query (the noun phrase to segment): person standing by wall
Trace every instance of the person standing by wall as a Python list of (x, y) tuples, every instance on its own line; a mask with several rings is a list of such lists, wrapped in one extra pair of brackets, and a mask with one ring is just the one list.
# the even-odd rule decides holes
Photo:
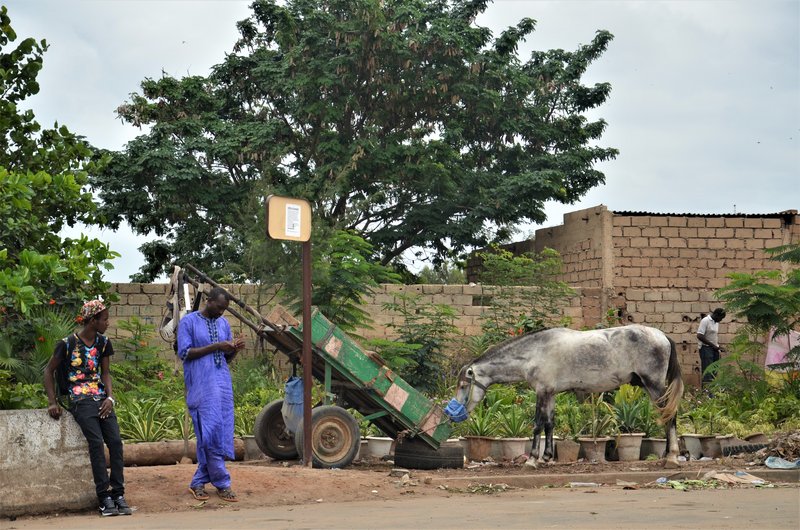
[[(48, 413), (53, 419), (60, 419), (61, 409), (56, 396), (56, 383), (60, 394), (69, 401), (68, 409), (80, 427), (88, 443), (90, 460), (101, 516), (131, 515), (132, 511), (124, 497), (124, 475), (123, 446), (114, 409), (115, 402), (112, 393), (112, 380), (110, 370), (110, 358), (114, 353), (111, 341), (103, 335), (109, 324), (109, 311), (100, 299), (84, 303), (78, 320), (84, 325), (82, 330), (58, 342), (52, 356), (45, 369), (44, 382), (49, 404)], [(104, 444), (108, 447), (111, 473), (107, 474)]]
[(210, 498), (203, 487), (208, 483), (214, 485), (220, 498), (226, 501), (233, 502), (239, 501), (231, 488), (231, 479), (225, 465), (225, 459), (234, 460), (234, 408), (232, 383), (228, 365), (245, 344), (242, 338), (233, 339), (229, 322), (222, 316), (229, 304), (229, 297), (224, 289), (216, 287), (209, 291), (206, 304), (202, 310), (190, 313), (180, 320), (177, 339), (177, 354), (183, 362), (187, 406), (193, 422), (197, 443), (197, 456), (198, 466), (189, 487), (191, 493), (198, 501)]
[(726, 314), (725, 310), (721, 308), (715, 308), (713, 312), (705, 316), (701, 321), (697, 331), (697, 338), (699, 342), (699, 354), (701, 363), (702, 385), (704, 387), (709, 383), (713, 381), (715, 377), (714, 371), (707, 371), (709, 365), (719, 360), (721, 350), (718, 339), (719, 323), (725, 318)]

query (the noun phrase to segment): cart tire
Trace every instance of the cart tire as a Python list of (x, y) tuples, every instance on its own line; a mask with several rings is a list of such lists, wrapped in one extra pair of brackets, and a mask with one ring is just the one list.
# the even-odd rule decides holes
[[(336, 406), (320, 406), (312, 409), (312, 467), (325, 469), (346, 467), (354, 460), (360, 446), (360, 435), (358, 421), (343, 408)], [(304, 434), (302, 428), (295, 433), (295, 446), (298, 454), (303, 455)]]
[(296, 459), (298, 455), (292, 434), (287, 433), (281, 410), (284, 401), (280, 399), (269, 403), (263, 408), (256, 418), (254, 425), (254, 437), (258, 446), (264, 454), (277, 460), (287, 460)]
[(433, 449), (424, 440), (418, 439), (404, 438), (398, 440), (395, 448), (394, 459), (396, 466), (405, 468), (426, 470), (437, 469), (459, 469), (464, 467), (464, 449), (460, 446), (442, 446), (438, 449)]

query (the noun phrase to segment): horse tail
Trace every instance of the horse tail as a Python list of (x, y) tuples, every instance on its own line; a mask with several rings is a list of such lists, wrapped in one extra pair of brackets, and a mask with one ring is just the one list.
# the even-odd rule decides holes
[(677, 414), (680, 401), (684, 391), (684, 384), (682, 378), (681, 369), (678, 360), (675, 342), (671, 338), (667, 337), (670, 344), (670, 353), (666, 377), (666, 381), (667, 387), (664, 393), (659, 399), (657, 405), (660, 415), (660, 423), (665, 424), (674, 419)]

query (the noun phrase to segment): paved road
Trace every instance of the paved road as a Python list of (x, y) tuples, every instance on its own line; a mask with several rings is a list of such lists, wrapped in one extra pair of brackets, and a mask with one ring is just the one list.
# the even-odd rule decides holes
[(42, 529), (79, 530), (98, 528), (119, 530), (142, 529), (198, 530), (203, 529), (360, 529), (538, 529), (542, 528), (643, 529), (667, 528), (672, 529), (799, 529), (800, 525), (800, 488), (790, 488), (683, 491), (655, 489), (630, 490), (608, 487), (591, 489), (552, 489), (520, 490), (493, 495), (455, 494), (449, 497), (407, 497), (399, 500), (312, 504), (252, 509), (236, 509), (235, 505), (214, 511), (170, 513), (137, 513), (130, 517), (102, 518), (93, 515), (65, 516), (0, 522), (2, 530)]

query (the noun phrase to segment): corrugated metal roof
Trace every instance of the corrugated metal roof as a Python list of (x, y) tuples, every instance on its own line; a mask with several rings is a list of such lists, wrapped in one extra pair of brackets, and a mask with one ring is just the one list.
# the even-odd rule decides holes
[(681, 213), (677, 212), (673, 213), (651, 212), (639, 211), (612, 211), (613, 215), (634, 216), (645, 216), (662, 217), (666, 216), (675, 217), (737, 217), (760, 218), (779, 218), (792, 217), (798, 215), (798, 210), (786, 210), (781, 212), (757, 214), (734, 213), (718, 214), (686, 213)]

